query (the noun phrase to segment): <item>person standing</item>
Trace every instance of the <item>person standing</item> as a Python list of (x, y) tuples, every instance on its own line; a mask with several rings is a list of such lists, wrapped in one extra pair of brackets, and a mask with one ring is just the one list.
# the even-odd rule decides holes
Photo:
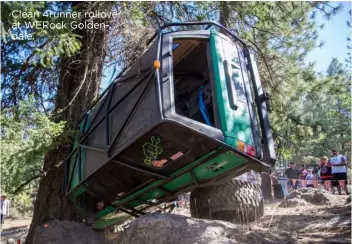
[(31, 195), (32, 200), (32, 204), (33, 210), (34, 212), (35, 205), (37, 194), (36, 190), (35, 192), (34, 190)]
[(10, 204), (9, 200), (8, 200), (6, 195), (4, 195), (3, 198), (3, 212), (4, 218), (9, 218)]
[(318, 183), (320, 179), (319, 178), (320, 165), (319, 164), (315, 164), (317, 165), (314, 165), (312, 172), (312, 173), (314, 176), (317, 181), (318, 179)]
[(341, 195), (341, 187), (339, 181), (344, 181), (344, 183), (343, 188), (347, 196), (349, 194), (347, 186), (347, 160), (345, 156), (340, 154), (339, 153), (337, 149), (332, 149), (334, 150), (331, 150), (333, 156), (330, 161), (332, 169), (333, 182), (332, 183), (332, 191), (334, 195), (335, 191), (334, 187), (336, 187), (339, 195)]
[[(288, 179), (287, 185), (290, 190), (295, 189), (297, 189), (298, 183), (297, 178), (298, 180), (298, 171), (295, 166), (295, 164), (294, 162), (290, 162), (289, 164), (289, 168), (286, 169), (284, 174)], [(296, 181), (294, 185), (293, 181)]]
[(299, 184), (302, 188), (302, 185), (303, 187), (302, 180), (306, 180), (307, 174), (308, 174), (307, 170), (306, 170), (304, 165), (301, 165), (301, 167), (298, 171), (299, 180), (300, 180)]
[(313, 174), (311, 168), (310, 170), (309, 168), (308, 173), (306, 177), (307, 184), (306, 187), (309, 187), (314, 188), (314, 184), (315, 176)]
[[(320, 178), (325, 190), (329, 191), (329, 186), (326, 182), (331, 182), (332, 181), (333, 178), (332, 173), (331, 164), (326, 156), (325, 156), (321, 158), (320, 163)], [(330, 183), (330, 187), (331, 185), (331, 183)]]
[(1, 225), (4, 224), (4, 207), (3, 209), (4, 203), (4, 198), (5, 197), (1, 196), (0, 205), (0, 221)]

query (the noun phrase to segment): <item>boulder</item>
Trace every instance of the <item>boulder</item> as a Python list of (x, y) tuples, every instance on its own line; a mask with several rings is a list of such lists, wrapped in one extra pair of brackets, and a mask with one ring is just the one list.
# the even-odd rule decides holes
[(296, 198), (302, 199), (309, 203), (319, 205), (326, 204), (330, 204), (333, 199), (333, 195), (332, 195), (327, 191), (323, 189), (309, 188), (302, 188), (294, 191), (289, 194), (286, 199), (288, 200), (293, 199), (298, 199)]
[(36, 228), (33, 240), (33, 244), (48, 244), (46, 243), (55, 244), (69, 243), (72, 244), (105, 244), (105, 242), (101, 236), (85, 226), (81, 224), (74, 222), (65, 220), (63, 221), (56, 221), (56, 220), (44, 224)]

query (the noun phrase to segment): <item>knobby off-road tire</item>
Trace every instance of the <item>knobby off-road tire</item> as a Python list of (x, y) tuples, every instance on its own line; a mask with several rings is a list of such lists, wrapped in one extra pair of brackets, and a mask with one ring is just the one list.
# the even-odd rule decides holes
[(228, 221), (235, 223), (247, 223), (252, 222), (258, 219), (263, 215), (264, 211), (263, 195), (259, 185), (255, 185), (251, 183), (233, 179), (221, 183), (205, 187), (197, 188), (191, 192), (190, 201), (190, 206), (191, 216), (193, 217), (205, 219), (212, 219)]

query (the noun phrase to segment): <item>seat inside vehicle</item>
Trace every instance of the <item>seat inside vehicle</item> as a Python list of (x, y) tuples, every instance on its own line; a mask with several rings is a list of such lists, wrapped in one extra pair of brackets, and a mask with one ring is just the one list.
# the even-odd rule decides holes
[(208, 125), (214, 126), (214, 113), (212, 92), (212, 88), (210, 80), (209, 68), (207, 52), (207, 43), (205, 40), (195, 39), (174, 39), (173, 46), (173, 65), (174, 85), (175, 107), (176, 113), (178, 114)]

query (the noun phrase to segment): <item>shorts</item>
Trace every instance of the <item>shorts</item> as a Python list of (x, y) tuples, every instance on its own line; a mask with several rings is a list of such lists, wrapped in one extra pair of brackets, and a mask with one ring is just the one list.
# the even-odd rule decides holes
[(347, 173), (333, 173), (333, 177), (332, 186), (339, 186), (338, 180), (345, 180), (345, 183), (348, 184), (347, 179)]
[(296, 181), (295, 186), (293, 186), (293, 182), (290, 178), (290, 180), (288, 180), (287, 185), (290, 186), (291, 186), (295, 189), (297, 189), (297, 188), (299, 185), (299, 180)]
[(310, 184), (306, 185), (306, 187), (314, 188), (314, 185), (313, 184)]

